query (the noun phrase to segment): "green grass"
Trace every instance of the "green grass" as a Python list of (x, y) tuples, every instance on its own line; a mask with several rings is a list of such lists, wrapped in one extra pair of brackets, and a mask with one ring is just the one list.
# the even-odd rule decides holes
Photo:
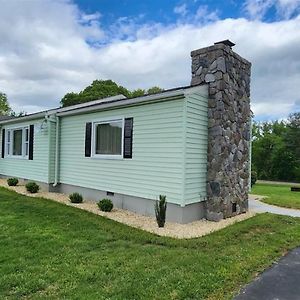
[(300, 219), (268, 214), (259, 215), (204, 237), (190, 240), (179, 240), (157, 236), (72, 207), (66, 206), (49, 200), (26, 197), (0, 187), (0, 299), (142, 299), (230, 299), (244, 285), (288, 250), (300, 245)]
[(283, 207), (298, 209), (300, 209), (300, 192), (291, 192), (290, 189), (291, 185), (268, 184), (260, 184), (260, 183), (254, 185), (251, 192), (253, 194), (268, 196), (262, 200), (262, 202)]

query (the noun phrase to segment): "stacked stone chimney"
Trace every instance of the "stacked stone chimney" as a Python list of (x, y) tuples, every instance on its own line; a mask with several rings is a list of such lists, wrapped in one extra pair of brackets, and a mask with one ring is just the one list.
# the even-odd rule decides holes
[(233, 43), (228, 40), (216, 43), (212, 46), (197, 50), (191, 52), (192, 62), (192, 75), (191, 86), (207, 83), (209, 87), (208, 118), (208, 154), (207, 177), (207, 194), (206, 209), (207, 219), (217, 221), (221, 219), (233, 216), (240, 213), (246, 212), (248, 208), (248, 195), (250, 175), (250, 143), (251, 123), (250, 96), (250, 81), (251, 63), (246, 60), (237, 54), (232, 49)]

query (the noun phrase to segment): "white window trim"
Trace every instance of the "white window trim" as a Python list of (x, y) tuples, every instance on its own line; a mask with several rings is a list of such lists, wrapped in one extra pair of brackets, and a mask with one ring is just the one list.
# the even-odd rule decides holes
[[(13, 127), (5, 128), (5, 157), (9, 158), (20, 159), (28, 159), (29, 149), (29, 126), (16, 126), (18, 127)], [(22, 155), (13, 155), (13, 132), (16, 130), (22, 130)], [(27, 155), (25, 155), (26, 151), (26, 140), (25, 142), (26, 134), (26, 128), (28, 131), (28, 141), (27, 143), (28, 151)], [(9, 149), (10, 154), (7, 153), (8, 135), (8, 131), (10, 132), (10, 136)]]
[[(107, 118), (98, 120), (94, 120), (92, 123), (92, 130), (91, 137), (92, 135), (91, 144), (91, 157), (97, 159), (116, 159), (120, 160), (123, 159), (124, 136), (124, 117), (109, 117), (111, 118)], [(113, 122), (115, 121), (122, 121), (122, 125), (121, 150), (121, 154), (119, 155), (97, 154), (95, 153), (96, 135), (96, 125), (110, 123), (108, 122)]]

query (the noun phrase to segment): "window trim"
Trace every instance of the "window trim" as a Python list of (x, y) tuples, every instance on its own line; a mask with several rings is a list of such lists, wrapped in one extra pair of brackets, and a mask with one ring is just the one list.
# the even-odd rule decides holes
[[(29, 125), (25, 125), (27, 126), (18, 126), (5, 128), (5, 157), (8, 158), (24, 159), (28, 159), (29, 147), (29, 138), (30, 140), (29, 133)], [(13, 135), (15, 130), (22, 130), (22, 154), (20, 155), (13, 155)], [(28, 141), (26, 142), (26, 130), (28, 130)], [(8, 135), (10, 135), (10, 141), (8, 142)], [(27, 143), (27, 155), (25, 154), (26, 152), (26, 145)], [(9, 155), (8, 152), (8, 145), (9, 143)]]
[[(123, 116), (121, 117), (112, 117), (100, 119), (92, 121), (92, 132), (91, 137), (92, 135), (91, 144), (91, 158), (100, 159), (114, 159), (121, 160), (123, 159), (124, 139), (124, 118)], [(121, 154), (115, 154), (117, 155), (111, 154), (96, 154), (95, 152), (96, 138), (96, 126), (100, 124), (106, 124), (110, 122), (114, 122), (115, 121), (121, 121), (122, 123), (122, 127), (121, 146)]]

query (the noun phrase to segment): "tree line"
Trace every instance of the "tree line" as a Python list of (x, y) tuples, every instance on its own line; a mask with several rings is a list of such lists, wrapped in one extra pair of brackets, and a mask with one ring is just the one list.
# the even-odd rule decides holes
[(300, 182), (300, 111), (289, 115), (287, 120), (267, 122), (254, 122), (252, 129), (252, 170), (256, 172), (259, 179), (285, 181), (291, 181)]

